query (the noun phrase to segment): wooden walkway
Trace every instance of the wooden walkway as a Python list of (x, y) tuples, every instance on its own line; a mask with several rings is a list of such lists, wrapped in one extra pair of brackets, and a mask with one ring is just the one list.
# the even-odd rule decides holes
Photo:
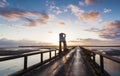
[(84, 59), (82, 55), (81, 54), (81, 49), (78, 47), (77, 47), (74, 49), (66, 55), (59, 59), (57, 59), (49, 63), (48, 63), (41, 67), (39, 67), (23, 75), (24, 76), (94, 76), (93, 72), (90, 67)]
[(80, 53), (81, 51), (81, 49), (80, 48), (76, 48), (76, 52), (74, 56), (73, 61), (70, 67), (70, 69), (67, 75), (68, 76), (94, 76), (93, 73), (93, 72), (90, 67), (91, 66), (88, 66), (87, 62), (84, 60)]

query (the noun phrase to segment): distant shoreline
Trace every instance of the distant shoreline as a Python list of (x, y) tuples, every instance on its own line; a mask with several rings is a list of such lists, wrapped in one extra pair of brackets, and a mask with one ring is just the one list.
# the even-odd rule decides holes
[[(101, 45), (74, 45), (72, 46), (73, 45), (67, 47), (73, 47), (77, 46), (84, 47), (120, 47), (120, 45), (103, 45), (105, 46)], [(0, 46), (0, 48), (11, 48), (24, 47), (60, 47), (58, 46), (51, 46), (49, 45), (45, 46), (41, 45), (42, 46)]]
[[(109, 45), (103, 46), (99, 45), (101, 46), (98, 46), (94, 45), (96, 46), (92, 45), (82, 45), (79, 47), (120, 47), (120, 45), (111, 45), (107, 46)], [(57, 46), (17, 46), (20, 47), (59, 47)], [(75, 47), (73, 46), (67, 46), (70, 47)]]
[(9, 51), (5, 50), (0, 50), (0, 56), (6, 56), (13, 55), (17, 55), (26, 53), (38, 51), (40, 50), (23, 50), (15, 51), (11, 51), (7, 50)]

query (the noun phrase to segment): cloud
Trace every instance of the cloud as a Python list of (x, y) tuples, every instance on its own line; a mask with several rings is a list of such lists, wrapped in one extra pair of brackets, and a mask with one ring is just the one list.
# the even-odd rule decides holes
[(90, 12), (84, 13), (82, 15), (78, 15), (81, 21), (82, 19), (85, 23), (86, 22), (97, 20), (100, 18), (100, 13), (98, 12), (96, 12), (92, 10), (88, 11)]
[(36, 46), (36, 43), (34, 41), (24, 40), (17, 41), (13, 40), (5, 39), (7, 38), (3, 38), (1, 39), (0, 40), (0, 46), (13, 46), (26, 45), (31, 45), (35, 44)]
[(34, 20), (30, 19), (27, 19), (28, 23), (25, 23), (24, 26), (32, 27), (37, 26), (43, 25), (47, 24), (47, 21), (38, 19)]
[(96, 22), (94, 21), (99, 21), (100, 17), (100, 13), (95, 11), (91, 10), (87, 12), (86, 12), (83, 10), (82, 10), (76, 6), (74, 5), (69, 5), (68, 8), (70, 8), (73, 14), (79, 19), (84, 22), (91, 23)]
[(0, 8), (6, 7), (8, 4), (9, 3), (5, 0), (0, 0)]
[(92, 29), (94, 28), (90, 29), (88, 29), (85, 31), (94, 32), (98, 33), (100, 37), (107, 39), (120, 39), (120, 21), (119, 20), (115, 20), (117, 21), (109, 22), (107, 23), (103, 29), (98, 29), (96, 28)]
[(54, 2), (52, 2), (49, 6), (49, 10), (57, 14), (59, 14), (63, 13), (61, 9), (60, 8), (56, 6)]
[(74, 5), (72, 5), (72, 4), (67, 7), (70, 8), (73, 14), (84, 13), (84, 10), (82, 10), (78, 7)]
[(0, 16), (1, 16), (8, 20), (13, 21), (24, 20), (28, 22), (28, 23), (24, 25), (29, 26), (39, 26), (45, 24), (47, 24), (47, 21), (50, 20), (52, 15), (51, 15), (44, 13), (33, 12), (29, 11), (25, 11), (12, 9), (1, 9), (0, 12)]
[(67, 24), (63, 21), (60, 21), (59, 23), (60, 25), (64, 25)]
[(104, 8), (104, 13), (108, 13), (112, 11), (111, 9)]
[(85, 0), (85, 3), (88, 5), (98, 4), (102, 2), (102, 0)]
[(81, 6), (85, 6), (85, 3), (81, 1), (79, 1), (79, 5)]
[(120, 39), (120, 21), (116, 21), (108, 23), (104, 29), (100, 30), (99, 31), (99, 35), (104, 38), (113, 39)]
[(103, 45), (101, 46), (110, 45), (119, 45), (120, 43), (119, 41), (115, 40), (104, 40), (94, 39), (90, 38), (86, 39), (77, 38), (76, 40), (72, 40), (68, 42), (73, 43), (74, 43), (78, 45), (88, 45), (99, 46)]
[(28, 40), (22, 39), (24, 40), (12, 40), (5, 38), (1, 38), (0, 41), (0, 46), (35, 46), (46, 45), (50, 45), (52, 43), (39, 42), (38, 43), (34, 41)]
[(61, 14), (62, 12), (60, 8), (56, 6), (50, 6), (50, 10), (51, 10), (57, 14)]
[(99, 29), (97, 28), (90, 28), (92, 29), (87, 29), (84, 31), (93, 32), (98, 32)]
[(102, 0), (85, 0), (84, 2), (80, 1), (79, 0), (79, 5), (82, 6), (91, 5), (98, 4), (102, 3)]
[(61, 14), (62, 12), (60, 8), (59, 7), (55, 7), (54, 11), (58, 14)]

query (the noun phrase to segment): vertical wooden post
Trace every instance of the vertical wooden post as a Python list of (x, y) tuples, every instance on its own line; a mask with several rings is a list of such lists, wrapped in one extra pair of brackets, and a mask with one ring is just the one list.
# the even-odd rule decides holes
[(95, 63), (95, 54), (93, 52), (93, 63)]
[(41, 51), (41, 63), (43, 63), (43, 53)]
[(104, 61), (103, 56), (100, 55), (100, 65), (101, 73), (104, 73)]
[(51, 50), (49, 53), (49, 59), (51, 59)]
[(58, 50), (55, 50), (55, 58), (57, 56), (56, 51)]
[(24, 70), (28, 69), (27, 68), (27, 56), (25, 56), (24, 59)]

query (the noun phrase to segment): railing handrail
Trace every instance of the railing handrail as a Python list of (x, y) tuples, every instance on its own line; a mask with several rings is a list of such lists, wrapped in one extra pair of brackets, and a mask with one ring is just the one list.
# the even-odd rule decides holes
[[(110, 76), (109, 73), (106, 72), (104, 68), (104, 58), (106, 58), (115, 62), (120, 63), (120, 59), (116, 57), (111, 56), (106, 54), (103, 53), (105, 52), (102, 52), (94, 50), (87, 49), (83, 47), (79, 47), (83, 50), (85, 57), (86, 55), (86, 58), (91, 65), (95, 70), (96, 74), (99, 74), (101, 76)], [(99, 55), (99, 64), (97, 63), (96, 62), (96, 54)], [(99, 70), (100, 70), (100, 71), (99, 72)]]
[(96, 54), (98, 54), (108, 59), (109, 59), (118, 63), (120, 63), (120, 59), (116, 57), (111, 56), (106, 54), (100, 53), (102, 52), (92, 51)]
[(0, 61), (4, 61), (8, 60), (15, 59), (27, 56), (36, 55), (37, 54), (50, 52), (58, 50), (59, 49), (54, 49), (56, 50), (43, 51), (39, 51), (35, 52), (37, 51), (33, 52), (30, 52), (22, 54), (19, 54), (11, 56), (0, 58)]
[(87, 49), (86, 50), (91, 52), (92, 52), (92, 53), (100, 55), (106, 58), (116, 62), (119, 63), (120, 63), (120, 59), (116, 57), (111, 56), (106, 54), (103, 54), (103, 53), (99, 51), (95, 51)]

